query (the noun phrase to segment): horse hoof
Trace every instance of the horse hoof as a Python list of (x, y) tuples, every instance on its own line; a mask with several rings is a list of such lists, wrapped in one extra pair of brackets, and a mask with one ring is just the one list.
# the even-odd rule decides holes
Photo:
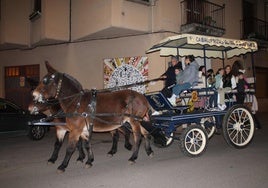
[(132, 150), (132, 145), (125, 145), (125, 148), (130, 151)]
[(153, 151), (150, 155), (149, 153), (149, 157), (152, 158), (154, 157), (154, 153)]
[(60, 174), (64, 173), (65, 171), (66, 170), (57, 169), (57, 173)]
[(85, 167), (87, 169), (91, 168), (93, 165), (91, 164), (86, 164)]
[(111, 157), (109, 158), (113, 157), (113, 154), (108, 153), (107, 156), (107, 157)]
[(130, 166), (131, 165), (133, 165), (137, 162), (133, 161), (129, 161)]
[(77, 159), (76, 164), (83, 164), (83, 161), (82, 160), (78, 160)]
[(49, 161), (48, 160), (47, 165), (53, 165), (55, 163), (51, 161)]

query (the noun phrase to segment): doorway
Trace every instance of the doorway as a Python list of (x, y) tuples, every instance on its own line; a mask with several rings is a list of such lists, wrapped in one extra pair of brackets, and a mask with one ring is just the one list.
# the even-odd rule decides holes
[(24, 109), (27, 109), (30, 101), (32, 100), (31, 91), (36, 87), (39, 82), (40, 69), (39, 65), (24, 65), (22, 66), (9, 66), (5, 67), (5, 98), (12, 101), (20, 106)]

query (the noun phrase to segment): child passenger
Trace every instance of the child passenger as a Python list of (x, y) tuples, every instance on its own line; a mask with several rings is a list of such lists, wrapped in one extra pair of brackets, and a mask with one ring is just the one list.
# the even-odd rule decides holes
[(245, 80), (244, 77), (243, 72), (239, 72), (237, 76), (238, 77), (237, 88), (237, 95), (236, 93), (237, 104), (243, 104), (245, 99), (245, 86), (246, 88), (248, 84)]
[[(215, 106), (214, 107), (220, 110), (224, 110), (226, 108), (225, 105), (224, 98), (223, 81), (224, 70), (223, 68), (219, 68), (216, 74), (215, 79), (215, 89), (216, 89), (215, 93), (211, 98), (209, 101), (210, 103), (210, 107), (211, 107)], [(220, 99), (219, 100), (219, 104), (218, 101), (218, 94)]]
[(179, 85), (180, 81), (182, 74), (182, 68), (181, 70), (180, 66), (176, 66), (173, 68), (175, 68), (176, 82), (177, 85), (178, 83)]

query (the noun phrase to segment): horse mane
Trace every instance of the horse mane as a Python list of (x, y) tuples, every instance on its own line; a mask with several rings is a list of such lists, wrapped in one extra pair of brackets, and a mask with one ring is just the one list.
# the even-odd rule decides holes
[(72, 81), (75, 86), (79, 91), (83, 90), (83, 88), (81, 84), (78, 80), (71, 76), (67, 74), (64, 74), (64, 75), (67, 79), (71, 80), (71, 83)]

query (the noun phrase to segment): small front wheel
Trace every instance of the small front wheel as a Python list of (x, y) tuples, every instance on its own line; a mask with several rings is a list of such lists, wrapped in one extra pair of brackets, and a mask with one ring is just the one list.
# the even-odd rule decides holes
[(233, 107), (229, 109), (223, 119), (223, 134), (224, 138), (228, 144), (229, 145), (238, 149), (246, 147), (251, 141), (253, 137), (254, 133), (255, 126), (254, 125), (254, 121), (253, 117), (251, 113), (245, 106), (241, 105), (234, 105)]
[(206, 131), (201, 126), (197, 125), (192, 125), (185, 128), (180, 136), (180, 146), (181, 150), (186, 156), (193, 157), (197, 157), (203, 154), (205, 151), (207, 147), (207, 143), (208, 137)]

